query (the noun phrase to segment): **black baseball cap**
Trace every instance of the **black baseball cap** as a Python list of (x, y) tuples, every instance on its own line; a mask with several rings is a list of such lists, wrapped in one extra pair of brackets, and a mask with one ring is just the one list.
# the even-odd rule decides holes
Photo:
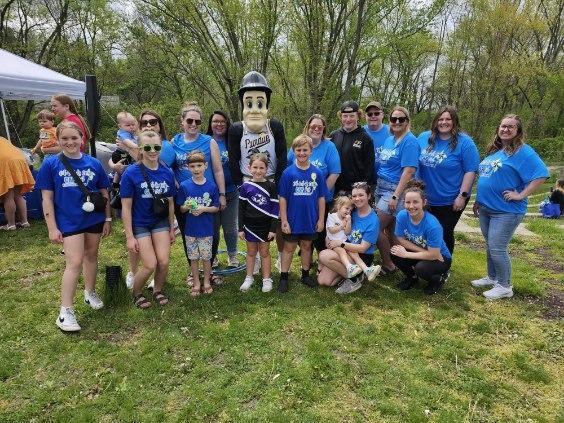
[(347, 113), (358, 112), (359, 108), (359, 104), (355, 101), (351, 100), (347, 101), (346, 101), (341, 105), (340, 112), (343, 113)]

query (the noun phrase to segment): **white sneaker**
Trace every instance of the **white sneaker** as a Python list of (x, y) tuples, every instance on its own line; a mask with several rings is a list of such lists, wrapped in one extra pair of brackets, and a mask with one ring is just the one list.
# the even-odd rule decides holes
[(104, 305), (102, 301), (95, 291), (90, 292), (86, 291), (84, 291), (84, 300), (85, 304), (89, 305), (92, 309), (97, 310), (101, 309)]
[(270, 292), (273, 288), (273, 280), (270, 278), (265, 278), (264, 280), (263, 278), (262, 292), (265, 293)]
[(62, 330), (68, 332), (80, 331), (81, 329), (77, 321), (73, 308), (67, 307), (69, 308), (61, 307), (60, 313), (56, 320), (56, 325)]
[(369, 281), (373, 281), (379, 274), (381, 270), (381, 266), (379, 265), (375, 265), (377, 266), (371, 266), (367, 268), (365, 272), (364, 272), (368, 280)]
[(247, 276), (246, 276), (243, 283), (240, 287), (240, 291), (245, 292), (247, 292), (251, 287), (254, 281), (253, 277)]
[(348, 294), (354, 292), (362, 287), (362, 283), (360, 281), (354, 282), (349, 279), (345, 279), (345, 281), (334, 291), (338, 294)]
[(280, 271), (281, 273), (281, 259), (279, 254), (275, 262), (275, 266), (279, 273)]
[(362, 270), (358, 265), (354, 264), (349, 264), (351, 265), (347, 266), (347, 277), (348, 279), (352, 278), (357, 275), (363, 272), (362, 271)]
[(471, 281), (471, 285), (475, 287), (479, 287), (492, 286), (497, 284), (497, 280), (492, 279), (488, 276), (486, 276), (476, 280)]
[(134, 281), (134, 276), (132, 272), (128, 272), (126, 276), (126, 285), (129, 290), (133, 289)]
[(151, 280), (147, 286), (148, 289), (153, 290), (154, 290), (154, 285), (155, 283), (154, 278), (152, 279)]
[(503, 298), (511, 298), (513, 295), (513, 291), (511, 286), (509, 287), (504, 287), (497, 283), (496, 283), (493, 288), (484, 292), (483, 291), (483, 296), (490, 300), (493, 300)]
[(260, 271), (261, 267), (261, 261), (259, 256), (257, 255), (255, 259), (255, 263), (254, 268), (253, 275), (258, 275)]

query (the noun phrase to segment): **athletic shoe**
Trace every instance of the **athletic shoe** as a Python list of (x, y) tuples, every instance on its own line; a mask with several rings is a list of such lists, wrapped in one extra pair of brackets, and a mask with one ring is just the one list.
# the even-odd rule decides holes
[(254, 281), (253, 277), (249, 276), (246, 276), (243, 283), (242, 284), (239, 289), (243, 292), (247, 292), (251, 287)]
[(364, 272), (368, 280), (368, 281), (372, 282), (379, 274), (381, 270), (381, 266), (379, 265), (375, 265), (377, 266), (371, 266), (366, 269), (365, 272)]
[(428, 285), (423, 289), (424, 293), (428, 295), (432, 295), (438, 292), (442, 287), (444, 283), (444, 277), (441, 277), (440, 281), (436, 283), (428, 283)]
[(228, 260), (228, 267), (238, 267), (240, 264), (236, 254), (232, 255), (229, 255)]
[(273, 287), (273, 280), (270, 278), (265, 278), (264, 280), (263, 278), (262, 292), (266, 293), (272, 291)]
[(483, 277), (483, 278), (471, 281), (471, 285), (475, 287), (479, 287), (494, 286), (497, 284), (497, 280), (492, 279), (488, 276)]
[(134, 276), (132, 272), (128, 272), (126, 276), (126, 285), (129, 290), (133, 289), (134, 281)]
[(363, 272), (362, 271), (362, 270), (358, 265), (354, 264), (349, 264), (347, 267), (347, 277), (348, 279), (352, 278), (357, 275)]
[(396, 285), (397, 288), (404, 291), (410, 289), (417, 283), (418, 279), (419, 278), (414, 278), (406, 277)]
[(85, 304), (89, 305), (92, 309), (97, 310), (103, 308), (104, 305), (102, 301), (95, 291), (89, 292), (85, 290), (84, 293), (84, 300)]
[(62, 307), (56, 321), (57, 326), (63, 331), (68, 332), (80, 331), (81, 329), (77, 321), (73, 308), (69, 307), (68, 308)]
[(154, 290), (154, 287), (155, 283), (154, 278), (152, 279), (151, 280), (147, 286), (148, 289), (153, 290)]
[(315, 279), (308, 275), (309, 276), (302, 277), (301, 279), (301, 283), (311, 288), (315, 288), (317, 285)]
[(289, 289), (289, 280), (284, 278), (280, 278), (278, 287), (278, 291), (281, 293), (286, 293)]
[(504, 287), (497, 282), (492, 289), (483, 292), (483, 296), (490, 300), (494, 300), (502, 298), (510, 298), (513, 296), (513, 292), (512, 287)]
[(335, 292), (338, 294), (348, 294), (356, 291), (362, 287), (362, 283), (359, 281), (353, 282), (353, 281), (349, 279), (345, 279), (343, 283), (337, 288)]
[(253, 273), (253, 275), (257, 275), (260, 273), (261, 265), (261, 261), (259, 256), (257, 255), (255, 258), (255, 263)]

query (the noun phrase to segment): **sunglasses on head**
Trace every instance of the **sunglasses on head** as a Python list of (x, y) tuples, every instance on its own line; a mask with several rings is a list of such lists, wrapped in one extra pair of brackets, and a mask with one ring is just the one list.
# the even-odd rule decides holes
[(159, 152), (162, 150), (162, 146), (159, 144), (143, 144), (145, 145), (141, 145), (141, 149), (146, 152), (150, 152), (152, 151)]
[(367, 182), (361, 181), (363, 182), (356, 182), (352, 184), (352, 188), (367, 188), (369, 186)]
[(377, 111), (375, 112), (368, 112), (365, 114), (369, 117), (376, 117), (383, 113), (381, 111)]
[(188, 118), (184, 121), (189, 125), (195, 124), (198, 125), (202, 124), (200, 119), (196, 119)]
[(141, 120), (140, 123), (142, 127), (147, 126), (155, 126), (159, 123), (158, 119), (149, 119), (145, 120)]
[(395, 123), (403, 123), (407, 121), (409, 119), (405, 116), (399, 117), (392, 117), (394, 116), (390, 117), (390, 122)]

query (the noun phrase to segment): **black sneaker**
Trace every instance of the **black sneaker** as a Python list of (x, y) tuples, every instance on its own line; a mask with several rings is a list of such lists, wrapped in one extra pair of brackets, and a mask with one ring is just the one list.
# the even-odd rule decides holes
[(317, 286), (317, 281), (316, 283), (315, 279), (308, 275), (308, 276), (303, 277), (301, 278), (301, 282), (305, 285), (311, 288), (313, 288)]
[(396, 285), (397, 288), (404, 291), (410, 289), (415, 285), (418, 280), (419, 279), (415, 278), (406, 277)]
[(439, 282), (431, 282), (423, 289), (424, 293), (428, 295), (432, 295), (438, 292), (442, 287), (444, 283), (443, 277)]
[(290, 280), (281, 278), (279, 281), (278, 287), (278, 291), (281, 293), (286, 293), (289, 289), (289, 281)]

